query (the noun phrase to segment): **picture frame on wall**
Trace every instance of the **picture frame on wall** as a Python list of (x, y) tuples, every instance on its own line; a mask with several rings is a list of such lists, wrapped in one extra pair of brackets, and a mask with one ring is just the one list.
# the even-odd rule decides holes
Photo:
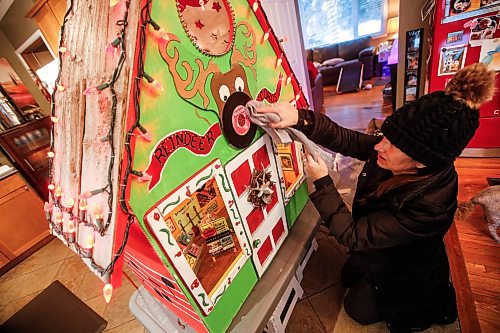
[(453, 75), (459, 70), (464, 67), (467, 50), (467, 44), (463, 44), (461, 45), (452, 46), (446, 47), (442, 47), (440, 51), (440, 55), (438, 72), (438, 76)]
[(405, 57), (405, 71), (404, 102), (405, 103), (412, 101), (418, 98), (420, 93), (419, 88), (422, 57), (422, 41), (424, 28), (411, 30), (406, 32)]
[(446, 0), (445, 5), (445, 14), (442, 23), (447, 23), (456, 21), (489, 13), (496, 12), (500, 9), (500, 0)]

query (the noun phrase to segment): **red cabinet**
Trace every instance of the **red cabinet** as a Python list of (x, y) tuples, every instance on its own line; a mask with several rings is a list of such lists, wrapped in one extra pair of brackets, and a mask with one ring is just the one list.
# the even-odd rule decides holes
[[(431, 66), (429, 81), (429, 91), (443, 90), (448, 80), (452, 78), (452, 75), (438, 76), (441, 49), (451, 46), (466, 44), (467, 48), (465, 66), (467, 66), (480, 61), (481, 45), (472, 47), (469, 43), (469, 38), (471, 31), (467, 23), (475, 18), (492, 16), (496, 15), (496, 12), (489, 12), (483, 9), (482, 14), (478, 15), (481, 11), (472, 12), (461, 16), (455, 14), (455, 18), (468, 17), (456, 20), (445, 17), (447, 2), (446, 0), (441, 0), (436, 2), (436, 9)], [(480, 125), (475, 135), (466, 148), (500, 148), (500, 76), (497, 72), (495, 87), (496, 86), (494, 99), (482, 105), (480, 109)], [(462, 32), (462, 40), (451, 42), (448, 36)], [(496, 29), (495, 37), (500, 37), (500, 29)]]

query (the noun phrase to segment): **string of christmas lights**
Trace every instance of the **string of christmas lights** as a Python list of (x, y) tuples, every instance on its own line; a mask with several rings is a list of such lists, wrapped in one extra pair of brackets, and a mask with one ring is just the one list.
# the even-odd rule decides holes
[[(110, 226), (113, 209), (113, 192), (112, 175), (115, 159), (114, 131), (115, 127), (118, 99), (114, 86), (121, 74), (126, 57), (126, 30), (128, 23), (128, 17), (130, 5), (130, 0), (126, 0), (124, 18), (115, 22), (120, 29), (118, 36), (110, 45), (116, 49), (121, 49), (118, 61), (110, 81), (101, 84), (96, 87), (87, 88), (83, 95), (87, 95), (109, 89), (111, 93), (111, 118), (110, 127), (105, 140), (100, 139), (109, 143), (111, 154), (107, 175), (108, 183), (104, 188), (86, 192), (78, 196), (79, 202), (77, 206), (78, 213), (74, 214), (75, 204), (74, 199), (68, 199), (64, 205), (61, 201), (62, 193), (61, 186), (54, 186), (54, 147), (55, 127), (59, 121), (56, 116), (55, 103), (56, 93), (66, 91), (65, 87), (60, 83), (64, 56), (68, 49), (64, 45), (66, 31), (65, 27), (69, 16), (73, 10), (73, 0), (70, 0), (68, 8), (65, 14), (60, 36), (59, 61), (58, 74), (56, 80), (56, 88), (52, 94), (51, 109), (51, 117), (53, 124), (51, 131), (51, 138), (49, 160), (49, 175), (50, 179), (49, 190), (49, 201), (45, 205), (45, 213), (53, 232), (65, 241), (68, 246), (72, 245), (79, 256), (90, 260), (90, 265), (99, 275), (105, 279), (106, 284), (102, 290), (107, 303), (110, 299), (112, 291), (110, 280), (116, 262), (122, 254), (126, 244), (131, 226), (135, 220), (135, 215), (124, 205), (120, 205), (127, 216), (127, 222), (122, 243), (108, 266), (104, 268), (96, 263), (93, 257), (93, 248), (95, 240), (93, 233), (88, 236), (83, 246), (78, 243), (77, 236), (80, 224), (89, 227), (103, 237)], [(105, 224), (101, 209), (97, 205), (94, 211), (94, 223), (88, 221), (87, 204), (87, 199), (104, 191), (108, 196), (108, 214)], [(127, 182), (121, 192), (120, 203), (124, 202)], [(131, 172), (129, 164), (126, 174)]]

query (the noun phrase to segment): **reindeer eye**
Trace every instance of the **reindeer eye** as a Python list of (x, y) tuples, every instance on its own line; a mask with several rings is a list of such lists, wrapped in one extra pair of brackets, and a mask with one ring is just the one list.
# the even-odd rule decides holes
[(241, 77), (237, 77), (235, 80), (235, 87), (236, 91), (242, 92), (244, 90), (245, 86), (243, 79)]
[(221, 100), (225, 102), (227, 101), (230, 95), (230, 91), (228, 87), (226, 85), (222, 85), (219, 89), (219, 95)]

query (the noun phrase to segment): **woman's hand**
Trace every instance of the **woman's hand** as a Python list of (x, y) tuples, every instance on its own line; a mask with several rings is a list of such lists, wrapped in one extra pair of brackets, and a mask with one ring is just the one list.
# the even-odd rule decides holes
[(315, 160), (311, 154), (307, 153), (306, 156), (306, 164), (305, 162), (306, 173), (311, 179), (313, 181), (317, 180), (323, 177), (328, 175), (328, 168), (325, 162), (321, 157), (319, 153), (317, 152), (315, 156), (317, 161), (315, 161)]
[(279, 122), (269, 123), (269, 127), (276, 128), (285, 128), (293, 126), (298, 123), (298, 110), (294, 106), (289, 103), (277, 103), (270, 106), (263, 107), (256, 110), (260, 113), (274, 113), (278, 115), (281, 119)]

